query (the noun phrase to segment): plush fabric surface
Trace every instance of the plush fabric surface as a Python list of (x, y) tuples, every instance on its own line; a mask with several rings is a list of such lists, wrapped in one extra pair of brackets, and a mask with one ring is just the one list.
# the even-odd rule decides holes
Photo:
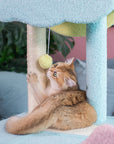
[(2, 71), (4, 72), (0, 72), (0, 115), (4, 118), (6, 118), (12, 115), (17, 115), (15, 114), (21, 113), (27, 111), (27, 102), (28, 104), (27, 95), (27, 85), (26, 78), (25, 74), (12, 72), (6, 72)]
[[(108, 60), (108, 67), (109, 67), (107, 71), (107, 115), (112, 115), (114, 112), (114, 69), (110, 69), (114, 67), (114, 60)], [(77, 75), (78, 80), (80, 88), (83, 90), (86, 90), (86, 63), (77, 59), (75, 62), (75, 68)]]
[[(63, 35), (69, 36), (76, 37), (86, 36), (86, 24), (79, 24), (67, 22), (65, 22), (59, 25), (57, 25), (53, 27), (51, 27), (52, 30)], [(111, 27), (114, 23), (114, 11), (110, 13), (107, 17), (107, 28)]]
[[(87, 63), (86, 68), (87, 66), (86, 73), (86, 90), (88, 97), (89, 102), (95, 109), (97, 113), (97, 121), (102, 123), (106, 118), (106, 110), (107, 106), (106, 102), (107, 102), (106, 96), (107, 90), (107, 70), (106, 66), (107, 62), (107, 43), (106, 45), (107, 37), (107, 30), (106, 28), (107, 24), (106, 17), (102, 18), (102, 19), (95, 23), (87, 24), (86, 33), (87, 33), (86, 40), (86, 57)], [(102, 102), (102, 106), (101, 104)]]
[(99, 143), (106, 144), (113, 144), (114, 142), (114, 126), (110, 125), (106, 125), (108, 124), (97, 127), (94, 131), (94, 132), (87, 138), (88, 139), (81, 144), (101, 144)]
[[(83, 135), (69, 134), (59, 132), (55, 132), (45, 131), (40, 133), (27, 135), (17, 135), (19, 136), (15, 135), (9, 134), (5, 131), (4, 127), (7, 119), (6, 120), (2, 120), (0, 123), (0, 144), (38, 144), (36, 143), (45, 144), (60, 144), (58, 143), (67, 144), (81, 144), (86, 138), (87, 140), (87, 136)], [(114, 125), (114, 118), (110, 117), (108, 117), (106, 123), (113, 125)], [(22, 116), (26, 114), (24, 114), (19, 115)]]
[(107, 63), (107, 67), (111, 69), (114, 69), (114, 59), (108, 59)]
[(4, 22), (13, 21), (19, 21), (32, 25), (42, 27), (48, 27), (56, 25), (62, 23), (66, 21), (76, 23), (89, 23), (94, 22), (103, 17), (109, 14), (114, 8), (114, 1), (112, 0), (88, 0), (89, 1), (81, 0), (28, 0), (2, 0), (0, 2), (0, 21), (6, 21)]
[[(83, 135), (69, 134), (64, 132), (60, 133), (62, 132), (58, 132), (44, 131), (36, 134), (22, 135), (13, 135), (6, 132), (4, 126), (5, 128), (5, 124), (7, 120), (8, 119), (0, 121), (0, 144), (39, 144), (37, 143), (44, 144), (60, 144), (58, 143), (63, 144), (80, 144), (85, 140), (87, 139), (87, 136)], [(109, 124), (114, 125), (114, 118), (112, 117), (107, 117), (107, 121), (105, 123)], [(26, 113), (22, 113), (21, 115), (20, 113), (20, 116), (24, 116), (25, 114)]]
[(59, 133), (46, 131), (39, 133), (35, 134), (23, 135), (17, 135), (19, 136), (15, 135), (9, 134), (5, 131), (4, 127), (6, 122), (6, 120), (2, 120), (1, 122), (0, 120), (0, 144), (60, 144), (58, 143), (63, 144), (79, 144), (84, 141), (87, 137), (88, 136), (82, 136), (78, 135), (70, 134)]

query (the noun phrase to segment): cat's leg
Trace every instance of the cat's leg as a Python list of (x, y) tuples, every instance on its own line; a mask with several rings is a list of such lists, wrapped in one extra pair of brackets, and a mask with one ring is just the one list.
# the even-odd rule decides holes
[(73, 119), (71, 119), (76, 112), (76, 110), (73, 114), (72, 112), (69, 113), (68, 109), (72, 108), (70, 107), (77, 103), (77, 101), (83, 101), (85, 98), (85, 93), (83, 92), (81, 92), (80, 98), (82, 94), (84, 97), (84, 99), (80, 99), (78, 94), (77, 92), (77, 96), (74, 91), (73, 91), (72, 95), (71, 93), (66, 94), (66, 91), (64, 94), (64, 92), (60, 94), (56, 94), (52, 96), (49, 97), (39, 105), (30, 113), (24, 117), (22, 118), (17, 117), (13, 117), (8, 120), (6, 124), (6, 129), (9, 133), (18, 134), (26, 134), (39, 132), (46, 129), (47, 128), (53, 125), (61, 117), (63, 121), (65, 120), (63, 116), (65, 116), (63, 107), (61, 107), (67, 105), (68, 107), (67, 111), (66, 112), (65, 111), (66, 115), (71, 114), (70, 119), (71, 122), (70, 123), (70, 124), (74, 121), (71, 121)]
[(57, 99), (50, 97), (48, 98), (34, 109), (33, 111), (24, 117), (22, 118), (14, 116), (16, 117), (13, 117), (9, 118), (5, 126), (5, 127), (7, 131), (8, 132), (14, 134), (26, 134), (39, 132), (43, 130), (44, 130), (49, 127), (54, 123), (57, 121), (57, 117), (56, 117), (54, 112), (56, 108), (60, 105), (58, 101), (55, 100)]
[(32, 88), (34, 97), (38, 104), (40, 104), (43, 100), (47, 98), (45, 95), (45, 89), (42, 89), (42, 88), (39, 82), (38, 77), (35, 73), (31, 73), (27, 74), (27, 80)]
[(95, 109), (89, 104), (85, 101), (86, 102), (82, 102), (76, 105), (71, 107), (65, 106), (59, 107), (55, 112), (57, 116), (58, 114), (58, 119), (56, 123), (51, 126), (51, 128), (55, 128), (60, 130), (64, 130), (77, 129), (87, 127), (91, 125), (96, 121), (97, 117), (97, 115)]

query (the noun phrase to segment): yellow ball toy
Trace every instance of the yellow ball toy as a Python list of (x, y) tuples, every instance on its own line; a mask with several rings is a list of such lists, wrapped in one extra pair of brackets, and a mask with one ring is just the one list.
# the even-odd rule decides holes
[(52, 57), (47, 54), (43, 55), (42, 54), (39, 58), (39, 60), (38, 60), (41, 67), (41, 68), (46, 69), (50, 68), (51, 64), (52, 66), (53, 61)]

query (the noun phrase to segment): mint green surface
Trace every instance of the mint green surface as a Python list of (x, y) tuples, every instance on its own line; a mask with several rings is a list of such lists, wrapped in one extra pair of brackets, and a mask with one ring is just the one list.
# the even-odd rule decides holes
[(18, 21), (29, 24), (34, 26), (43, 27), (49, 27), (60, 24), (64, 22), (81, 23), (90, 23), (95, 22), (99, 19), (107, 15), (114, 10), (114, 0), (0, 0), (0, 21), (8, 22), (11, 21)]
[[(63, 144), (81, 144), (87, 137), (88, 136), (81, 135), (69, 134), (53, 132), (46, 131), (35, 134), (23, 135), (15, 135), (9, 134), (5, 131), (4, 127), (7, 120), (8, 119), (0, 121), (0, 144), (60, 144), (58, 143)], [(109, 124), (110, 124), (114, 125), (114, 117), (107, 117), (107, 119), (106, 123)], [(21, 116), (24, 115), (26, 114), (21, 114)]]

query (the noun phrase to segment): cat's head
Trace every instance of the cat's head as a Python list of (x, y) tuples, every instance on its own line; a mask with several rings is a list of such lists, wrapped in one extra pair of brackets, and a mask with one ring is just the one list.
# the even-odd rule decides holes
[(47, 76), (49, 79), (52, 87), (57, 90), (67, 90), (69, 88), (76, 87), (74, 86), (78, 87), (78, 85), (76, 75), (74, 68), (74, 63), (73, 65), (74, 59), (75, 58), (71, 58), (69, 59), (68, 59), (64, 62), (58, 62), (54, 64), (49, 68), (47, 72)]

